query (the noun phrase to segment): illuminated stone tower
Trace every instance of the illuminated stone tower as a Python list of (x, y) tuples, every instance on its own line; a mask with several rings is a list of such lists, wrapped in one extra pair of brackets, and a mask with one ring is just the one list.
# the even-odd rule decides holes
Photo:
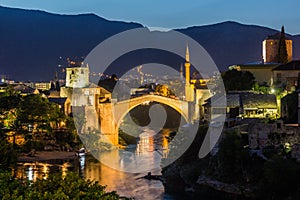
[[(263, 41), (262, 45), (263, 49), (262, 48), (263, 54), (263, 60), (268, 63), (271, 62), (278, 62), (277, 58), (279, 45), (280, 37), (280, 32), (273, 35), (269, 36)], [(293, 42), (287, 35), (285, 41), (286, 42), (286, 46), (288, 58), (288, 62), (292, 61), (293, 53), (292, 55), (293, 49), (292, 50)]]
[(83, 88), (88, 87), (89, 83), (89, 68), (87, 64), (86, 67), (74, 67), (66, 68), (66, 87), (77, 88)]
[(186, 56), (185, 60), (186, 58), (185, 67), (185, 81), (186, 79), (185, 88), (185, 95), (186, 101), (190, 101), (190, 102), (194, 101), (194, 96), (193, 85), (190, 84), (190, 66), (191, 66), (190, 62), (190, 58), (188, 45), (187, 44), (186, 51)]

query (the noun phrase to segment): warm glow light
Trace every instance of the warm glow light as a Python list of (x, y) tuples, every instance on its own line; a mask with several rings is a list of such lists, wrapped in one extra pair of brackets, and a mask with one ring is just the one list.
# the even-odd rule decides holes
[(271, 93), (275, 93), (275, 89), (273, 88), (271, 88)]

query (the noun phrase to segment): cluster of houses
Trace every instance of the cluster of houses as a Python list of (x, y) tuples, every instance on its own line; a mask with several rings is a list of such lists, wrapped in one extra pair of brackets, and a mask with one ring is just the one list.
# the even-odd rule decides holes
[[(286, 64), (276, 62), (280, 33), (266, 38), (263, 42), (263, 61), (256, 63), (241, 64), (230, 66), (228, 70), (248, 71), (253, 74), (257, 83), (269, 88), (270, 94), (260, 94), (253, 91), (236, 91), (227, 93), (226, 122), (226, 127), (231, 128), (241, 128), (242, 132), (248, 134), (249, 146), (250, 150), (257, 150), (283, 148), (290, 150), (293, 158), (300, 162), (300, 83), (300, 60), (292, 60), (292, 39), (286, 38), (287, 55), (288, 61)], [(211, 107), (211, 99), (207, 99), (204, 105), (204, 119), (210, 121), (211, 114), (215, 108)]]

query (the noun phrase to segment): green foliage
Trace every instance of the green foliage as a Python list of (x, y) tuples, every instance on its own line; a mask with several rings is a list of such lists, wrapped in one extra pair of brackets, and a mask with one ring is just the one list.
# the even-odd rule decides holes
[(286, 45), (285, 36), (284, 26), (282, 26), (280, 38), (279, 42), (278, 53), (278, 63), (281, 63), (286, 64), (288, 61), (287, 49)]
[(137, 137), (135, 137), (131, 135), (128, 134), (122, 130), (119, 129), (119, 143), (125, 146), (125, 145), (132, 144), (137, 144)]
[(245, 71), (239, 71), (235, 69), (231, 69), (233, 70), (226, 71), (222, 76), (226, 92), (227, 91), (248, 90), (251, 90), (253, 87), (255, 82), (255, 78), (253, 74), (251, 72)]
[(55, 131), (54, 134), (56, 139), (59, 144), (63, 145), (67, 144), (72, 145), (72, 143), (75, 139), (76, 136), (75, 135), (72, 131), (68, 130), (57, 130), (59, 131)]
[(15, 149), (13, 148), (13, 144), (9, 143), (8, 143), (6, 139), (1, 139), (0, 142), (0, 169), (6, 169), (12, 165), (16, 163), (17, 159), (17, 153)]
[[(40, 95), (32, 94), (34, 95), (20, 96), (12, 91), (3, 94), (0, 98), (0, 123), (2, 127), (4, 126), (7, 128), (12, 130), (13, 132), (22, 133), (26, 136), (28, 135), (30, 131), (28, 127), (30, 124), (34, 129), (35, 127), (37, 132), (45, 133), (49, 135), (51, 134), (53, 128), (55, 128), (58, 123), (62, 121), (66, 121), (69, 122), (63, 112), (59, 108), (57, 104), (51, 103)], [(74, 126), (70, 125), (70, 127), (74, 129)]]
[(0, 97), (9, 96), (19, 96), (19, 92), (18, 92), (15, 90), (14, 89), (13, 85), (5, 85), (8, 87), (6, 87), (4, 92), (0, 93)]
[[(86, 119), (84, 111), (78, 112), (77, 110), (76, 115), (73, 116), (73, 122), (74, 124), (78, 131), (78, 133), (82, 133), (82, 130), (86, 122)], [(71, 124), (72, 122), (70, 122), (70, 126)]]
[(45, 144), (43, 142), (36, 140), (34, 140), (30, 139), (26, 141), (25, 144), (24, 143), (21, 147), (21, 151), (27, 153), (31, 151), (33, 149), (34, 149), (38, 151), (43, 151), (44, 149)]
[[(184, 164), (199, 160), (198, 158), (200, 147), (201, 147), (208, 129), (207, 128), (206, 126), (199, 126), (199, 127), (195, 136), (195, 138), (192, 138), (192, 137), (191, 133), (187, 132), (190, 130), (183, 130), (179, 131), (176, 133), (176, 137), (172, 138), (171, 141), (169, 148), (169, 153), (167, 158), (162, 159), (162, 163), (166, 163), (170, 160), (174, 160), (178, 155), (178, 150), (182, 151), (184, 149), (179, 149), (186, 145), (188, 148), (179, 159), (176, 160), (176, 163), (180, 165), (184, 165)], [(193, 140), (191, 144), (191, 139), (193, 139)]]
[(270, 92), (270, 87), (265, 84), (259, 85), (259, 84), (255, 82), (253, 86), (253, 90), (261, 94), (269, 94)]
[(21, 97), (19, 96), (3, 96), (1, 97), (0, 98), (0, 110), (3, 111), (7, 111), (11, 109), (16, 108), (18, 107), (21, 100)]
[(100, 185), (96, 182), (94, 182), (80, 178), (77, 174), (73, 173), (68, 174), (65, 178), (62, 178), (60, 174), (50, 175), (47, 180), (42, 179), (35, 182), (31, 182), (23, 180), (19, 180), (15, 179), (8, 173), (0, 173), (0, 199), (22, 199), (29, 200), (33, 199), (48, 200), (58, 199), (56, 200), (75, 199), (96, 199), (111, 200), (120, 199), (119, 195), (116, 194), (116, 192), (105, 192), (105, 186)]
[(172, 95), (175, 95), (169, 88), (167, 85), (157, 85), (155, 89), (155, 93), (156, 92), (163, 96), (168, 97)]
[(58, 122), (64, 118), (64, 117), (62, 113), (56, 104), (49, 103), (47, 99), (44, 98), (39, 95), (28, 95), (23, 98), (23, 100), (20, 105), (19, 109), (20, 111), (18, 116), (18, 120), (20, 124), (27, 123), (36, 124), (38, 125), (38, 129), (43, 129), (50, 130), (50, 122)]
[(87, 148), (90, 152), (95, 153), (101, 152), (103, 151), (107, 151), (115, 148), (116, 147), (109, 142), (104, 142), (107, 140), (109, 140), (109, 138), (106, 138), (106, 136), (101, 135), (99, 131), (91, 131), (91, 132), (80, 134), (80, 138), (83, 143), (84, 143), (86, 149)]
[[(229, 132), (221, 142), (219, 148), (218, 157), (218, 161), (220, 173), (220, 178), (226, 182), (237, 181), (236, 179), (239, 179), (242, 172), (243, 163), (242, 162), (242, 156), (244, 156), (240, 153), (245, 150), (243, 150), (243, 146), (241, 142), (241, 137), (238, 133), (234, 132)], [(232, 174), (235, 174), (234, 179), (233, 181), (232, 177), (233, 179)]]

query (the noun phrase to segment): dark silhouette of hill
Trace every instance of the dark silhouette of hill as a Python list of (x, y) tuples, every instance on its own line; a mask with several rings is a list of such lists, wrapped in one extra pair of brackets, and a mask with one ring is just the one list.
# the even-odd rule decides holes
[(13, 78), (19, 80), (49, 80), (54, 78), (55, 71), (60, 63), (60, 56), (65, 60), (68, 56), (73, 59), (76, 57), (86, 56), (96, 45), (110, 36), (126, 30), (141, 27), (142, 25), (135, 23), (130, 23), (110, 21), (104, 19), (93, 14), (69, 15), (64, 15), (52, 14), (42, 11), (28, 10), (0, 7), (0, 74), (8, 74)]
[(184, 29), (179, 29), (182, 33), (186, 34), (194, 39), (200, 43), (210, 54), (218, 66), (222, 69), (226, 66), (234, 64), (250, 62), (258, 61), (262, 60), (262, 41), (269, 35), (275, 34), (278, 31), (268, 28), (259, 26), (251, 25), (245, 25), (235, 22), (227, 21), (229, 22), (225, 22), (212, 25), (192, 27)]
[[(113, 21), (109, 21), (93, 14), (67, 15), (63, 15), (53, 14), (41, 11), (0, 7), (0, 74), (6, 74), (11, 78), (17, 80), (48, 81), (54, 78), (55, 72), (58, 68), (58, 64), (66, 66), (66, 57), (74, 59), (86, 56), (97, 44), (109, 37), (123, 31), (135, 28), (142, 27), (142, 25), (137, 23), (130, 23)], [(262, 52), (262, 41), (269, 35), (276, 34), (277, 30), (255, 25), (246, 25), (234, 22), (225, 22), (211, 25), (191, 27), (177, 30), (191, 37), (200, 43), (210, 54), (216, 63), (220, 70), (224, 70), (230, 65), (235, 64), (260, 61)], [(145, 63), (149, 61), (153, 62), (153, 57), (155, 57), (157, 62), (171, 66), (178, 69), (183, 60), (171, 54), (164, 54), (160, 51), (149, 50), (149, 51), (130, 52), (127, 57), (116, 60), (109, 69), (107, 74), (111, 74), (115, 73), (118, 77), (128, 70), (128, 66), (134, 66)], [(300, 58), (300, 35), (290, 36), (294, 41), (294, 58)]]

